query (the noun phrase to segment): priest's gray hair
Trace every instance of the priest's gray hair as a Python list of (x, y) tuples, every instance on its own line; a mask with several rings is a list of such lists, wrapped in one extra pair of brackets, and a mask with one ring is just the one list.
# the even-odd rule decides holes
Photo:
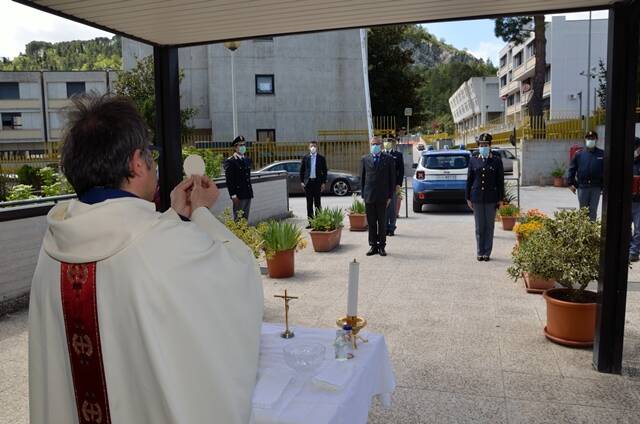
[(130, 159), (137, 149), (141, 151), (149, 167), (154, 164), (149, 147), (153, 135), (135, 105), (130, 99), (120, 96), (90, 93), (71, 98), (73, 104), (67, 111), (67, 122), (64, 130), (61, 149), (61, 169), (72, 186), (79, 195), (94, 187), (120, 188), (125, 181), (133, 176), (129, 166)]

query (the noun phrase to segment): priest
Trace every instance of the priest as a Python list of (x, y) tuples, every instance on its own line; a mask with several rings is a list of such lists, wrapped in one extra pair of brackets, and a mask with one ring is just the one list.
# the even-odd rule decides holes
[(161, 215), (152, 202), (157, 180), (157, 155), (150, 143), (149, 131), (133, 104), (124, 98), (111, 96), (74, 98), (61, 150), (61, 167), (79, 199), (56, 205), (48, 215), (48, 225), (32, 284), (29, 317), (29, 366), (30, 420), (31, 424), (54, 423), (248, 423), (251, 418), (251, 396), (256, 381), (263, 299), (259, 270), (250, 250), (209, 212), (219, 195), (216, 185), (206, 177), (193, 176), (179, 184), (171, 193), (171, 209)]

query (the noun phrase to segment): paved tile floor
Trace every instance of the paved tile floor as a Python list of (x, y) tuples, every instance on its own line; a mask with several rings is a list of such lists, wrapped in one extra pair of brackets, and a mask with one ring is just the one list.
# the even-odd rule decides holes
[[(514, 235), (497, 227), (493, 259), (489, 264), (475, 261), (472, 215), (461, 211), (437, 210), (400, 219), (396, 236), (389, 239), (387, 258), (365, 256), (367, 234), (344, 231), (341, 248), (331, 253), (314, 253), (311, 246), (296, 255), (296, 277), (286, 280), (265, 279), (265, 322), (283, 322), (282, 301), (271, 297), (285, 289), (301, 298), (291, 304), (291, 320), (296, 325), (331, 327), (346, 308), (347, 263), (355, 258), (361, 263), (359, 312), (368, 319), (368, 330), (384, 333), (387, 341), (398, 382), (392, 410), (384, 410), (375, 404), (370, 414), (370, 423), (640, 423), (640, 377), (628, 375), (640, 368), (640, 284), (632, 283), (628, 296), (625, 354), (626, 376), (599, 375), (591, 366), (592, 351), (588, 349), (570, 349), (550, 343), (542, 334), (546, 315), (544, 300), (538, 295), (527, 294), (520, 283), (510, 281), (505, 272), (514, 240)], [(26, 311), (0, 320), (0, 424), (27, 423)], [(565, 189), (527, 188), (522, 190), (523, 208), (537, 207), (551, 213), (556, 207), (574, 207), (575, 197)], [(305, 212), (304, 198), (292, 198), (291, 206), (298, 218)], [(348, 206), (350, 199), (326, 198), (326, 204)], [(640, 282), (640, 272), (637, 267), (630, 271), (630, 281)]]

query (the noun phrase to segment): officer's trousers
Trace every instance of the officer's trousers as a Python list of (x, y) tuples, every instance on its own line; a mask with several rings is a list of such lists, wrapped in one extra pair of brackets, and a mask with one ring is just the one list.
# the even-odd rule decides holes
[(477, 246), (477, 256), (490, 256), (492, 251), (494, 233), (496, 210), (496, 203), (473, 203), (473, 210), (475, 221), (475, 227)]
[(589, 212), (589, 216), (592, 221), (595, 221), (597, 217), (597, 212), (601, 193), (602, 189), (598, 186), (599, 187), (586, 187), (577, 189), (577, 194), (580, 208), (588, 208)]
[[(233, 205), (233, 214), (234, 220), (238, 220), (240, 216), (244, 218), (248, 221), (249, 219), (249, 215), (251, 203), (251, 199), (239, 199), (238, 205)], [(239, 214), (240, 210), (243, 213)]]
[(394, 192), (390, 203), (387, 208), (386, 215), (386, 219), (387, 223), (386, 228), (387, 232), (392, 231), (393, 233), (396, 229), (397, 216), (396, 212), (397, 200), (397, 193), (394, 188)]

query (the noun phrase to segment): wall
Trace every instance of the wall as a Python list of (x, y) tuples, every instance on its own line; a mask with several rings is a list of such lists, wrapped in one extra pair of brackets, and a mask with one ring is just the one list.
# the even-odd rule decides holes
[[(47, 227), (45, 215), (37, 217), (0, 222), (0, 245), (2, 249), (0, 260), (0, 315), (9, 311), (13, 303), (25, 304), (21, 300), (29, 291), (42, 240)], [(286, 186), (286, 176), (282, 175), (279, 180), (261, 181), (261, 177), (254, 177), (253, 184), (256, 197), (253, 199), (250, 218), (252, 223), (271, 218), (281, 218), (288, 215), (288, 196)], [(232, 206), (224, 183), (220, 182), (221, 190), (221, 195), (212, 212), (216, 215), (221, 215), (225, 208)], [(0, 220), (2, 214), (0, 208)]]
[(569, 164), (569, 151), (571, 146), (575, 144), (583, 145), (582, 140), (528, 140), (520, 144), (518, 153), (521, 159), (521, 185), (525, 186), (534, 185), (544, 185), (553, 183), (551, 175), (552, 170), (559, 164), (563, 164), (567, 169)]

